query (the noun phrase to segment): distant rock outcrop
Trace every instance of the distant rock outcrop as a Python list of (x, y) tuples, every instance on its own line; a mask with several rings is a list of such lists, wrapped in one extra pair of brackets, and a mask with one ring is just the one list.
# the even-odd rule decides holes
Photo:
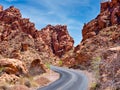
[[(11, 42), (14, 38), (19, 44), (18, 46), (22, 45), (21, 48), (22, 51), (26, 51), (30, 45), (31, 48), (31, 46), (38, 50), (40, 52), (46, 52), (57, 55), (57, 56), (61, 57), (64, 53), (68, 51), (72, 48), (73, 48), (73, 44), (74, 42), (72, 38), (69, 34), (67, 30), (67, 26), (58, 25), (54, 26), (49, 25), (41, 30), (39, 31), (36, 29), (34, 23), (31, 23), (28, 18), (22, 18), (20, 11), (13, 6), (5, 10), (2, 10), (2, 6), (1, 5), (0, 20), (0, 38), (1, 44), (7, 42), (5, 43)], [(16, 42), (12, 43), (15, 45)], [(19, 43), (18, 40), (18, 38), (19, 39)], [(19, 38), (18, 37), (19, 35)]]
[(71, 63), (71, 66), (77, 65), (85, 68), (88, 70), (92, 70), (94, 73), (97, 72), (97, 75), (95, 74), (97, 76), (99, 76), (99, 78), (97, 77), (98, 82), (97, 80), (98, 85), (97, 90), (114, 90), (120, 89), (119, 83), (120, 77), (118, 74), (120, 73), (119, 71), (120, 65), (118, 62), (120, 61), (120, 51), (116, 49), (117, 50), (110, 50), (110, 48), (112, 48), (119, 47), (120, 45), (120, 0), (113, 0), (110, 2), (111, 1), (101, 3), (101, 10), (99, 15), (94, 19), (88, 23), (84, 25), (82, 32), (83, 38), (82, 42), (77, 46), (75, 48), (71, 53), (70, 55), (72, 56), (64, 56), (63, 59), (66, 62), (64, 63), (71, 62), (71, 60), (75, 60), (75, 64)]
[(59, 25), (54, 26), (48, 25), (48, 26), (44, 28), (40, 31), (41, 35), (41, 36), (43, 40), (46, 44), (54, 54), (60, 57), (66, 53), (64, 52), (66, 52), (72, 49), (73, 48), (74, 40), (73, 39), (69, 34), (67, 30), (67, 26), (63, 26)]
[[(101, 11), (99, 15), (94, 19), (88, 23), (84, 25), (82, 32), (83, 38), (82, 42), (77, 46), (73, 52), (74, 54), (75, 52), (75, 56), (72, 56), (76, 59), (74, 60), (78, 60), (79, 63), (83, 63), (88, 65), (90, 64), (86, 64), (91, 62), (88, 61), (91, 60), (92, 57), (95, 53), (97, 49), (98, 51), (101, 47), (101, 49), (106, 48), (113, 47), (111, 46), (119, 45), (120, 41), (120, 28), (119, 30), (120, 24), (120, 1), (118, 0), (113, 0), (110, 2), (111, 1), (101, 3)], [(85, 63), (86, 61), (87, 63)]]
[(0, 5), (0, 12), (3, 11), (3, 7), (4, 6)]
[(105, 2), (101, 3), (101, 12), (100, 13), (95, 19), (84, 25), (82, 32), (83, 37), (83, 41), (87, 39), (97, 35), (101, 29), (102, 31), (102, 29), (116, 24), (120, 24), (120, 8), (119, 10), (120, 6), (120, 1), (118, 0), (113, 0), (110, 2)]

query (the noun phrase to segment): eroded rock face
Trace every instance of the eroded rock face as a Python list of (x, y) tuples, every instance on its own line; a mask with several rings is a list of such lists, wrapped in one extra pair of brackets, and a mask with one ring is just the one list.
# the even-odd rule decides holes
[(120, 88), (119, 84), (120, 78), (120, 62), (119, 64), (120, 60), (120, 46), (118, 51), (117, 46), (116, 48), (115, 46), (116, 50), (107, 50), (102, 54), (103, 58), (103, 59), (100, 65), (100, 73), (101, 77), (100, 78), (100, 82), (101, 86), (100, 86), (99, 90), (104, 89), (104, 90), (109, 89), (118, 89), (119, 90)]
[[(38, 31), (35, 27), (34, 23), (30, 22), (29, 19), (30, 18), (22, 18), (22, 16), (19, 9), (18, 9), (13, 6), (12, 6), (7, 9), (3, 10), (3, 8), (4, 7), (0, 6), (0, 69), (2, 69), (2, 71), (0, 71), (0, 78), (6, 76), (14, 75), (16, 77), (21, 76), (26, 77), (23, 75), (27, 75), (26, 76), (29, 74), (33, 76), (42, 74), (42, 73), (46, 72), (46, 68), (44, 68), (44, 64), (47, 63), (57, 64), (57, 62), (63, 54), (70, 50), (73, 46), (73, 40), (68, 33), (67, 28), (66, 26), (56, 25), (58, 26), (53, 26), (49, 25), (45, 28), (40, 31)], [(11, 76), (10, 81), (12, 78)], [(2, 82), (1, 80), (0, 84)]]
[(107, 27), (101, 30), (98, 35), (95, 36), (87, 39), (83, 41), (76, 47), (75, 48), (74, 53), (76, 54), (75, 59), (78, 63), (83, 63), (86, 67), (90, 65), (92, 59), (96, 54), (100, 55), (102, 52), (108, 48), (112, 47), (119, 46), (120, 42), (120, 25), (115, 25), (113, 26)]
[(34, 25), (34, 23), (31, 23), (28, 18), (22, 18), (22, 16), (19, 10), (20, 9), (18, 9), (13, 6), (12, 6), (7, 9), (0, 12), (0, 22), (1, 20), (0, 24), (1, 26), (1, 30), (0, 34), (1, 32), (0, 38), (1, 36), (1, 40), (7, 40), (11, 39), (7, 37), (11, 35), (9, 34), (14, 34), (14, 35), (15, 38), (16, 35), (15, 34), (18, 34), (19, 32), (23, 32), (30, 35), (34, 38), (35, 38), (39, 37), (39, 33), (38, 32), (35, 28)]
[(4, 72), (8, 74), (13, 74), (18, 75), (27, 74), (28, 71), (27, 70), (24, 63), (19, 60), (15, 59), (1, 59), (0, 62), (0, 66), (3, 70), (2, 69), (2, 74)]
[[(120, 15), (119, 17), (120, 11), (120, 0), (112, 0), (111, 2), (107, 2), (101, 3), (101, 11), (99, 15), (94, 19), (88, 23), (84, 25), (83, 32), (82, 30), (83, 38), (83, 39), (81, 43), (76, 47), (75, 48), (73, 52), (74, 53), (71, 59), (74, 57), (77, 63), (77, 65), (81, 65), (85, 67), (88, 70), (92, 70), (94, 74), (94, 72), (98, 72), (100, 74), (95, 74), (96, 76), (100, 76), (96, 78), (99, 85), (99, 89), (98, 87), (97, 90), (105, 90), (120, 89), (119, 85), (120, 76), (118, 75), (120, 72), (119, 67), (120, 69), (120, 66), (118, 62), (120, 62), (120, 51), (115, 47), (119, 47), (120, 43)], [(98, 68), (97, 70), (93, 69), (96, 65)], [(111, 48), (112, 47), (116, 49), (114, 50), (109, 48)], [(97, 61), (97, 65), (96, 63)]]
[(42, 73), (45, 73), (46, 71), (44, 65), (42, 64), (40, 59), (36, 59), (34, 60), (33, 60), (30, 66), (29, 71), (30, 75), (34, 75), (32, 76), (37, 75), (38, 75)]
[[(22, 16), (19, 10), (13, 6), (11, 6), (11, 7), (5, 10), (2, 10), (0, 13), (0, 41), (1, 46), (0, 51), (2, 55), (9, 57), (18, 57), (19, 59), (19, 57), (16, 53), (16, 56), (15, 55), (11, 56), (8, 54), (15, 50), (19, 50), (21, 47), (21, 51), (26, 51), (31, 47), (40, 52), (46, 52), (50, 55), (52, 56), (56, 55), (60, 57), (66, 52), (70, 50), (73, 46), (74, 41), (73, 40), (70, 36), (67, 30), (67, 26), (63, 26), (59, 25), (53, 26), (49, 25), (40, 31), (38, 31), (35, 27), (34, 23), (30, 22), (28, 18), (22, 18)], [(12, 51), (10, 51), (3, 47), (11, 48), (12, 47)], [(15, 46), (13, 47), (11, 46)], [(7, 52), (4, 52), (5, 51)]]
[(3, 11), (3, 7), (4, 6), (0, 5), (0, 12)]
[(27, 51), (29, 46), (28, 44), (23, 44), (22, 42), (21, 47), (21, 51)]
[(111, 2), (107, 2), (101, 3), (101, 11), (99, 15), (94, 19), (89, 22), (90, 23), (85, 24), (82, 31), (83, 39), (81, 43), (77, 46), (75, 48), (73, 52), (73, 55), (69, 57), (63, 57), (63, 60), (66, 61), (67, 61), (66, 63), (72, 60), (74, 58), (76, 62), (77, 65), (78, 63), (82, 65), (82, 64), (87, 67), (90, 66), (91, 60), (92, 60), (94, 56), (99, 55), (103, 52), (102, 51), (106, 50), (106, 48), (108, 48), (120, 45), (120, 22), (119, 24), (120, 20), (119, 12), (120, 8), (120, 1), (118, 0), (112, 0)]
[(100, 13), (95, 19), (84, 25), (84, 27), (82, 31), (83, 39), (83, 41), (94, 36), (98, 34), (101, 29), (111, 26), (116, 24), (120, 24), (120, 1), (118, 0), (112, 0), (111, 2), (107, 2), (101, 3), (101, 12)]
[(99, 15), (94, 19), (88, 23), (84, 25), (82, 32), (83, 38), (82, 42), (76, 47), (74, 52), (76, 53), (76, 60), (79, 60), (80, 63), (85, 61), (86, 62), (92, 58), (92, 55), (94, 55), (95, 51), (101, 48), (101, 49), (104, 48), (108, 48), (115, 45), (119, 45), (120, 37), (120, 28), (119, 30), (120, 24), (120, 18), (119, 14), (120, 10), (120, 1), (118, 0), (113, 0), (110, 2), (105, 2), (101, 3), (101, 11)]
[(72, 38), (69, 34), (67, 30), (67, 26), (63, 26), (59, 25), (54, 26), (48, 25), (48, 26), (44, 28), (40, 31), (41, 35), (41, 36), (43, 40), (48, 46), (52, 52), (56, 55), (60, 57), (66, 52), (72, 49), (73, 47), (74, 42)]
[[(15, 76), (17, 75), (11, 74), (10, 75), (5, 73), (1, 75), (0, 78), (0, 90), (5, 90), (3, 89), (8, 87), (4, 84), (7, 83), (5, 82), (13, 84), (17, 83), (18, 80), (19, 82), (19, 77)], [(10, 89), (9, 88), (9, 90), (10, 90)]]
[[(21, 56), (21, 52), (24, 53), (26, 51), (31, 52), (32, 50), (37, 53), (35, 53), (35, 55), (46, 52), (46, 56), (45, 57), (51, 55), (50, 56), (52, 57), (53, 53), (49, 51), (51, 50), (49, 48), (46, 44), (41, 37), (41, 36), (40, 32), (36, 29), (34, 23), (30, 22), (28, 18), (22, 18), (22, 16), (19, 10), (13, 6), (9, 7), (8, 9), (2, 10), (2, 6), (1, 5), (0, 20), (0, 47), (1, 45), (0, 50), (0, 54), (5, 57), (10, 58), (14, 58), (19, 59), (25, 62), (25, 60), (28, 61), (24, 58), (26, 57)], [(15, 51), (20, 51), (18, 52), (13, 52)], [(44, 57), (44, 56), (41, 55), (41, 57)], [(51, 57), (46, 58), (48, 59)], [(31, 57), (33, 60), (32, 56)], [(34, 59), (36, 59), (35, 57)], [(31, 59), (30, 61), (32, 61)]]

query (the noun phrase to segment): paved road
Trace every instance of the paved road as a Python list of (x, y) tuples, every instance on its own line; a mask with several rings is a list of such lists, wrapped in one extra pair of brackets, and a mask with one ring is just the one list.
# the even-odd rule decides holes
[(39, 90), (87, 90), (88, 85), (88, 81), (86, 77), (81, 73), (74, 70), (62, 68), (54, 66), (51, 66), (51, 69), (56, 72), (60, 73), (60, 78), (54, 82), (49, 85), (38, 89)]

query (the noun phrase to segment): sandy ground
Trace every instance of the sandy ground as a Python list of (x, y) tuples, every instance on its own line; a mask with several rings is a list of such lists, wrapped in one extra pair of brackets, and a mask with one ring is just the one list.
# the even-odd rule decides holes
[(59, 79), (60, 76), (59, 73), (57, 73), (51, 70), (48, 71), (48, 72), (40, 76), (49, 80), (49, 82), (48, 83), (43, 86), (46, 86), (55, 81)]

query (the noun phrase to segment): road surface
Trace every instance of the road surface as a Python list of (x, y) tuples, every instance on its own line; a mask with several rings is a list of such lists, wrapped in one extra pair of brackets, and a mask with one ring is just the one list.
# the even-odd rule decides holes
[(59, 73), (60, 74), (60, 78), (54, 82), (50, 84), (47, 86), (37, 89), (38, 90), (87, 90), (88, 86), (88, 81), (86, 76), (81, 73), (74, 70), (68, 69), (63, 68), (54, 66), (50, 66), (52, 70)]

